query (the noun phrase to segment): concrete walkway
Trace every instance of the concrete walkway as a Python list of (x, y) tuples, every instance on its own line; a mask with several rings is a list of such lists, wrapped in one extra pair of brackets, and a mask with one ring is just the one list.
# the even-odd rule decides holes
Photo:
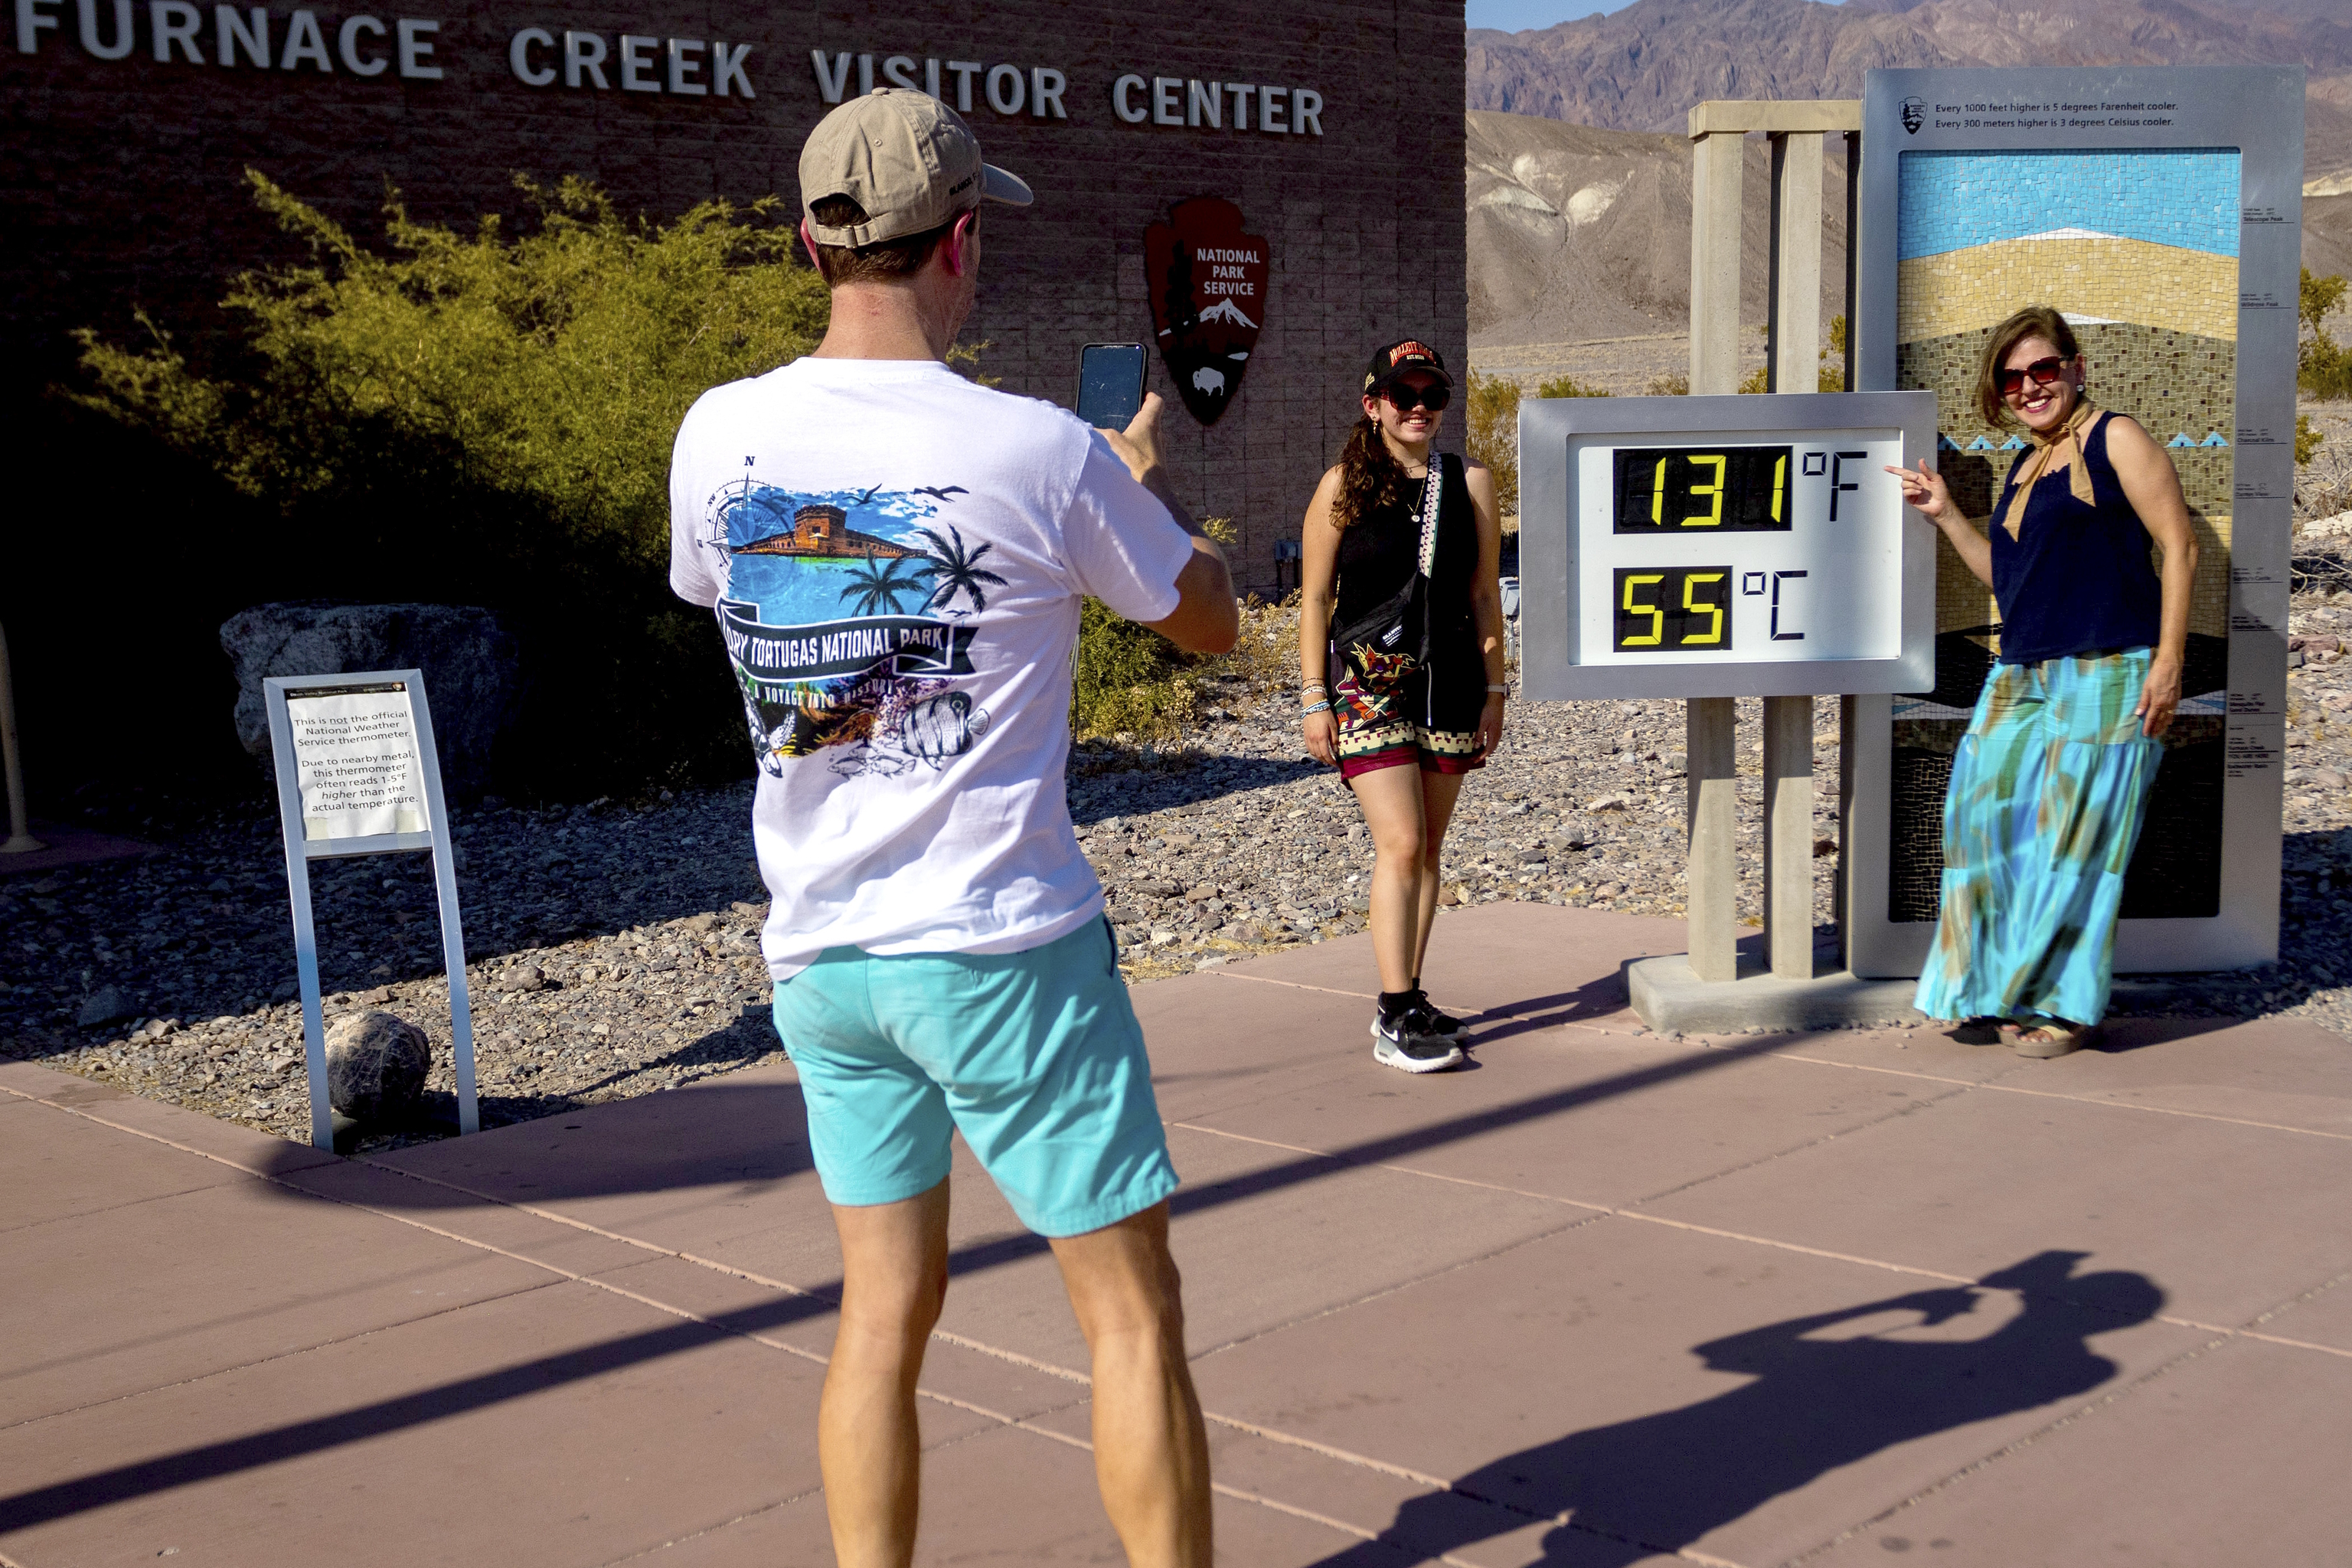
[[(1183, 1186), (1176, 1231), (1218, 1476), (1221, 1561), (1253, 1565), (1806, 1563), (2340, 1565), (2352, 1383), (2352, 1044), (2295, 1023), (2126, 1022), (2105, 1051), (2040, 1064), (1920, 1031), (1661, 1043), (1622, 1010), (1621, 961), (1681, 946), (1679, 924), (1551, 907), (1489, 905), (1444, 918), (1430, 972), (1454, 1010), (1483, 1009), (1476, 1069), (1412, 1080), (1369, 1058), (1370, 952), (1357, 937), (1139, 990)], [(812, 1430), (838, 1260), (790, 1070), (767, 1070), (367, 1161), (341, 1161), (39, 1068), (9, 1063), (0, 1078), (0, 1560), (25, 1568), (110, 1564), (796, 1565), (830, 1563)], [(1047, 1256), (973, 1170), (959, 1167), (951, 1300), (927, 1374), (926, 1563), (1118, 1563), (1091, 1482), (1083, 1352)]]

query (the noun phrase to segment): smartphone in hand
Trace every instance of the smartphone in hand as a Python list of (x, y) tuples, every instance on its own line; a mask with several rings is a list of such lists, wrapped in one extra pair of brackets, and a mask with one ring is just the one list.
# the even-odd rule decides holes
[(1090, 426), (1123, 431), (1141, 407), (1146, 370), (1145, 347), (1141, 342), (1106, 342), (1084, 344), (1081, 352), (1076, 407), (1077, 416)]

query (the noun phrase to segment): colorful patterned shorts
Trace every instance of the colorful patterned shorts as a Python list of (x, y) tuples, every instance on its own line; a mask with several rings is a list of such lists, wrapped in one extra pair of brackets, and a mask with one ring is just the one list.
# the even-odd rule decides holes
[[(1464, 773), (1486, 764), (1478, 749), (1474, 720), (1472, 729), (1435, 728), (1426, 721), (1432, 715), (1425, 690), (1430, 671), (1415, 666), (1392, 680), (1360, 682), (1351, 665), (1338, 660), (1330, 667), (1341, 671), (1330, 694), (1339, 731), (1336, 752), (1344, 779), (1391, 767), (1416, 765), (1424, 773)], [(1483, 675), (1479, 703), (1483, 708)]]

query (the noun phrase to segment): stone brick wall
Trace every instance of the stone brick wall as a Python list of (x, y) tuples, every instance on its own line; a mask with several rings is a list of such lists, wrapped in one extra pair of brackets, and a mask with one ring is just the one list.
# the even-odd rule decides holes
[[(0, 61), (1, 341), (15, 396), (64, 371), (76, 325), (127, 333), (134, 309), (200, 331), (230, 274), (299, 255), (255, 212), (239, 176), (248, 165), (368, 234), (389, 182), (420, 218), (463, 223), (479, 212), (517, 212), (510, 174), (588, 176), (629, 209), (664, 217), (714, 195), (743, 201), (774, 192), (793, 202), (797, 147), (826, 106), (810, 51), (850, 52), (847, 91), (857, 90), (859, 54), (914, 60), (961, 61), (1060, 71), (1066, 120), (995, 112), (977, 73), (971, 121), (988, 156), (1032, 183), (1036, 206), (990, 216), (980, 308), (966, 337), (990, 342), (982, 365), (1009, 389), (1067, 403), (1085, 341), (1153, 339), (1142, 259), (1145, 227), (1189, 195), (1232, 199), (1272, 251), (1264, 331), (1233, 407), (1210, 429), (1183, 412), (1155, 355), (1178, 485), (1203, 514), (1233, 516), (1244, 534), (1236, 563), (1245, 587), (1273, 586), (1276, 541), (1295, 536), (1306, 500), (1355, 414), (1350, 390), (1371, 347), (1410, 333), (1465, 367), (1463, 10), (1459, 0), (1218, 0), (1150, 12), (1045, 0), (857, 6), (644, 0), (622, 8), (583, 0), (401, 0), (367, 20), (320, 8), (312, 16), (320, 51), (284, 61), (304, 6), (269, 0), (270, 69), (224, 32), (212, 0), (30, 0)], [(1307, 89), (1321, 96), (1320, 136), (1236, 129), (1125, 123), (1113, 110), (1112, 83), (1128, 73)], [(752, 49), (726, 97), (666, 91), (669, 38)], [(564, 85), (566, 31), (601, 39), (607, 89)], [(525, 49), (524, 67), (555, 79), (529, 87), (509, 64), (515, 35), (535, 26), (551, 39)], [(622, 36), (651, 40), (634, 48), (656, 90), (623, 89)], [(713, 84), (711, 50), (682, 47), (684, 86)], [(107, 60), (84, 44), (84, 7), (100, 51), (116, 50), (118, 14), (132, 22), (127, 54)]]

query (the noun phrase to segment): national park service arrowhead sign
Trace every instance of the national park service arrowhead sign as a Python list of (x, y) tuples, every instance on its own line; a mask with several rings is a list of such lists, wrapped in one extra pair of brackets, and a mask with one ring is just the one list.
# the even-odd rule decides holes
[(1234, 398), (1264, 324), (1270, 268), (1266, 240), (1244, 232), (1241, 209), (1223, 198), (1199, 197), (1175, 204), (1168, 220), (1147, 228), (1145, 253), (1156, 339), (1168, 371), (1187, 407), (1202, 425), (1214, 424)]

